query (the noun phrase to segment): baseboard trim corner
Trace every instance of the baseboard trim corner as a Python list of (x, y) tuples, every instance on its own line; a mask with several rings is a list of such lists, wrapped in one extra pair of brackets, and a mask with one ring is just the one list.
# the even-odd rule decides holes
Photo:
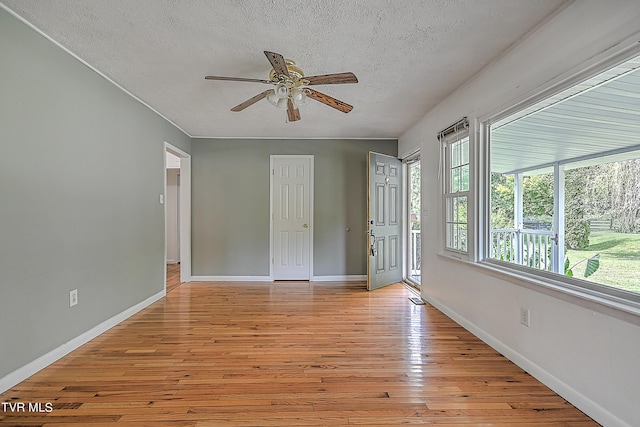
[(100, 335), (138, 312), (164, 297), (167, 291), (162, 290), (141, 302), (106, 320), (94, 327), (56, 348), (32, 361), (12, 372), (0, 379), (0, 393), (3, 393), (66, 355)]
[(602, 406), (554, 375), (493, 336), (466, 319), (437, 299), (425, 295), (424, 300), (442, 312), (457, 323), (521, 368), (600, 424), (613, 427), (632, 427), (625, 422)]

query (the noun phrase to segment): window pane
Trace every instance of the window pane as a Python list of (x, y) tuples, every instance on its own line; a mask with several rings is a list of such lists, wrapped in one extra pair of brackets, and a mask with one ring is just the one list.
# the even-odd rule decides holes
[(456, 221), (462, 223), (466, 224), (467, 222), (467, 197), (459, 197), (457, 201), (457, 217)]
[(448, 140), (445, 152), (446, 157), (445, 164), (447, 169), (444, 174), (445, 179), (443, 200), (445, 221), (444, 228), (445, 235), (443, 244), (445, 248), (461, 252), (467, 251), (467, 241), (466, 230), (468, 218), (467, 198), (470, 187), (469, 138), (467, 130), (461, 128), (448, 136)]
[(470, 139), (466, 138), (462, 141), (460, 149), (461, 153), (461, 164), (468, 164), (469, 162), (469, 140)]
[(458, 199), (459, 198), (455, 197), (451, 199), (452, 201), (452, 216), (450, 219), (451, 222), (458, 222), (458, 213), (459, 209), (458, 204)]
[(468, 250), (467, 249), (467, 228), (466, 224), (461, 224), (458, 229), (459, 235), (459, 244), (458, 249), (464, 251)]
[(457, 249), (458, 247), (458, 225), (456, 224), (452, 224), (452, 242), (451, 246), (453, 249)]
[(451, 193), (455, 193), (460, 191), (460, 168), (456, 168), (451, 170), (451, 186), (450, 191)]
[(458, 143), (455, 143), (451, 144), (451, 167), (454, 168), (460, 165), (460, 158), (459, 145)]
[(461, 170), (460, 175), (460, 191), (468, 191), (469, 189), (469, 166), (468, 164), (463, 166), (459, 169)]
[(455, 225), (450, 223), (447, 223), (446, 228), (446, 246), (449, 248), (454, 248), (454, 237)]

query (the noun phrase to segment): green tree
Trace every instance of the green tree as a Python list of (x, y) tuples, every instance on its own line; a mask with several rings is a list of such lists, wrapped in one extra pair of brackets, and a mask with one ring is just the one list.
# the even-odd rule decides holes
[(589, 175), (581, 169), (575, 169), (566, 172), (565, 177), (565, 246), (570, 249), (586, 249), (589, 245), (590, 227), (588, 222), (585, 218), (587, 193), (585, 192)]
[(420, 213), (421, 205), (421, 162), (416, 162), (409, 165), (410, 187), (410, 213), (412, 230), (421, 230), (421, 225)]
[(497, 173), (491, 173), (491, 229), (513, 228), (514, 224), (514, 180), (513, 176), (508, 176)]
[(612, 180), (614, 163), (607, 163), (605, 164), (600, 164), (578, 169), (586, 176), (584, 191), (585, 196), (584, 201), (585, 214), (587, 218), (611, 218), (612, 210)]
[(640, 159), (635, 159), (626, 161), (614, 163), (612, 167), (611, 181), (611, 201), (613, 214), (616, 220), (615, 223), (618, 230), (624, 233), (631, 233), (640, 232)]
[(551, 222), (553, 217), (553, 174), (544, 174), (524, 177), (523, 182), (523, 213), (524, 217), (534, 219), (540, 221)]

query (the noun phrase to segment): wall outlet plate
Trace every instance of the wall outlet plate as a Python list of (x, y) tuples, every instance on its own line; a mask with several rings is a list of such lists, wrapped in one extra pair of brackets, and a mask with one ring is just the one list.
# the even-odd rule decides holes
[(520, 323), (525, 326), (528, 327), (530, 326), (530, 311), (529, 309), (521, 308), (520, 317)]
[(71, 291), (70, 292), (69, 299), (70, 307), (72, 307), (78, 304), (78, 290), (76, 289)]

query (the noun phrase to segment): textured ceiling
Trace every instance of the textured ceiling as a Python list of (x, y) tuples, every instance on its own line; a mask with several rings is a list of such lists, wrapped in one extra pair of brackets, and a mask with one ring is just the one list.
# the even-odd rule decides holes
[[(167, 0), (0, 0), (11, 10), (173, 122), (191, 136), (220, 137), (314, 137), (397, 138), (437, 104), (561, 6), (564, 0), (196, 0), (187, 1)], [(286, 123), (286, 112), (274, 108), (265, 99), (238, 113), (231, 112), (230, 108), (264, 90), (262, 84), (203, 80), (206, 74), (266, 79), (271, 68), (263, 53), (264, 49), (277, 52), (293, 60), (309, 75), (352, 71), (359, 78), (359, 84), (316, 86), (318, 90), (353, 105), (353, 111), (345, 114), (312, 100), (300, 109), (302, 121)]]

